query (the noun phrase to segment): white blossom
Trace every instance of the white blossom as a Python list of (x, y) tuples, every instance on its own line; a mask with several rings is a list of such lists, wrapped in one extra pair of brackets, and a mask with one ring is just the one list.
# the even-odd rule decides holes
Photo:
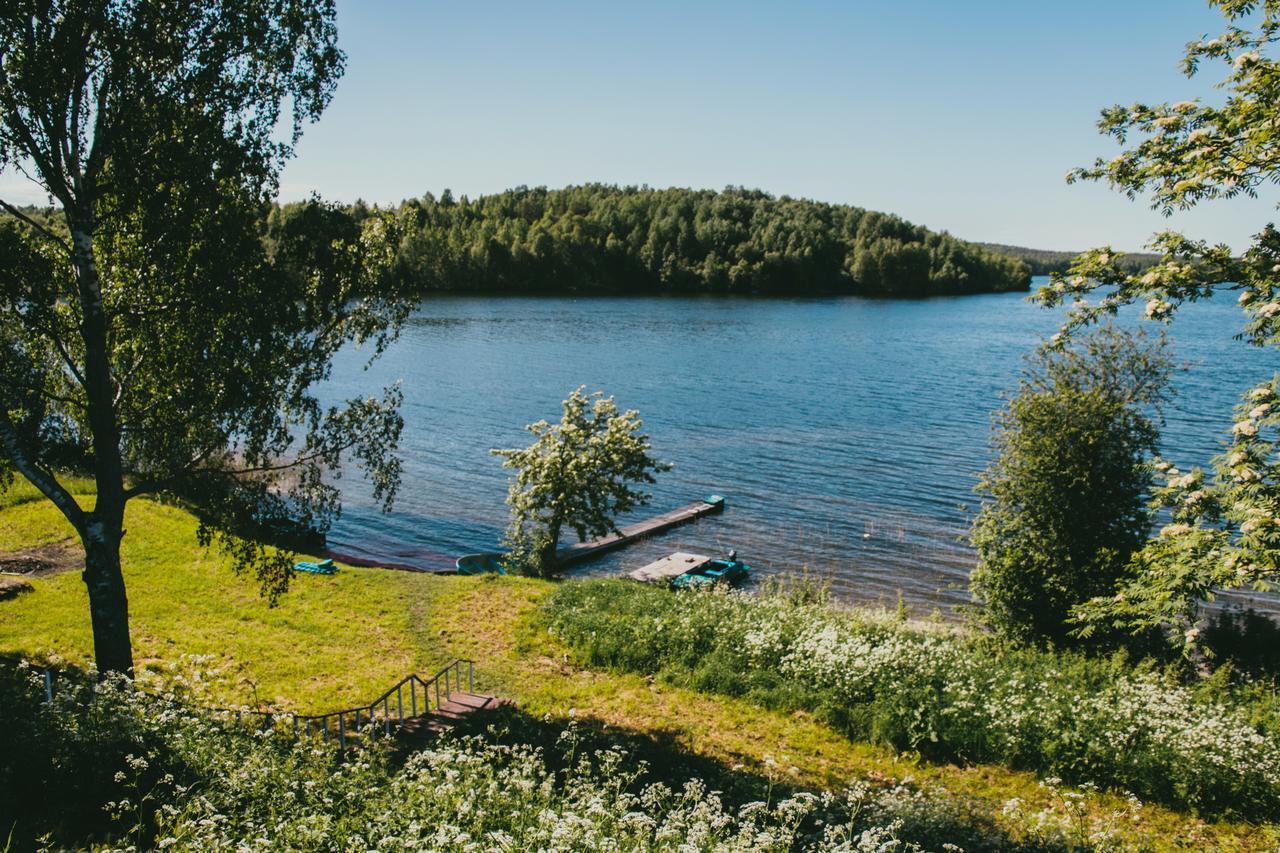
[(1250, 64), (1257, 62), (1261, 55), (1256, 51), (1250, 51), (1238, 55), (1233, 62), (1234, 68), (1238, 71)]

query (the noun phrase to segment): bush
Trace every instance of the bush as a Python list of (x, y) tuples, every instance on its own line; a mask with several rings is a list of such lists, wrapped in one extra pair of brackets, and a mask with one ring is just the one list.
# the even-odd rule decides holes
[(1153, 519), (1144, 505), (1153, 480), (1147, 457), (1155, 452), (1159, 433), (1148, 409), (1159, 404), (1166, 394), (1171, 365), (1162, 340), (1152, 345), (1143, 338), (1106, 327), (1078, 340), (1075, 350), (1041, 349), (1027, 365), (1018, 393), (996, 417), (995, 458), (977, 488), (987, 498), (974, 522), (971, 538), (979, 558), (970, 581), (983, 623), (1003, 635), (1023, 641), (1069, 642), (1072, 608), (1092, 598), (1113, 593), (1135, 551), (1145, 543)]
[(1241, 694), (1220, 687), (1199, 691), (1148, 668), (1133, 667), (1123, 654), (1105, 659), (1011, 647), (945, 627), (905, 624), (884, 613), (836, 611), (826, 606), (798, 604), (783, 598), (725, 594), (679, 594), (619, 581), (584, 581), (561, 585), (545, 604), (552, 629), (592, 665), (661, 674), (673, 680), (750, 697), (769, 706), (817, 711), (850, 735), (947, 762), (995, 762), (1080, 783), (1131, 791), (1145, 798), (1209, 814), (1270, 818), (1280, 815), (1280, 741)]

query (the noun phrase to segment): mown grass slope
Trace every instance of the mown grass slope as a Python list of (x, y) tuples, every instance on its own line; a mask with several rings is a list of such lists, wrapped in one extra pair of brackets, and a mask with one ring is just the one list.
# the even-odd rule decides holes
[[(180, 508), (137, 499), (129, 504), (122, 550), (137, 667), (158, 668), (185, 655), (209, 657), (209, 666), (224, 670), (229, 700), (301, 710), (326, 710), (372, 698), (408, 672), (434, 670), (444, 653), (424, 639), (422, 620), (447, 582), (435, 576), (346, 567), (334, 576), (297, 575), (288, 594), (274, 607), (260, 596), (254, 578), (236, 575), (224, 555), (196, 545), (194, 517)], [(60, 659), (77, 666), (92, 661), (92, 638), (85, 587), (77, 570), (31, 580), (36, 590), (0, 605), (0, 653), (39, 660)], [(0, 512), (0, 553), (64, 540), (77, 549), (73, 531), (48, 502), (22, 499), (21, 493)]]
[[(854, 741), (802, 710), (763, 707), (746, 699), (706, 694), (644, 675), (598, 671), (578, 665), (565, 645), (551, 635), (539, 605), (555, 584), (523, 578), (456, 578), (346, 567), (332, 577), (300, 576), (275, 608), (260, 598), (253, 579), (235, 575), (222, 555), (196, 547), (194, 517), (180, 508), (142, 500), (131, 503), (122, 555), (129, 592), (135, 653), (139, 666), (159, 671), (186, 655), (206, 655), (230, 677), (222, 683), (226, 699), (308, 711), (329, 710), (372, 698), (410, 670), (426, 674), (456, 656), (475, 659), (478, 688), (514, 699), (527, 718), (576, 719), (714, 762), (728, 770), (777, 779), (780, 785), (838, 790), (854, 779), (882, 786), (905, 784), (954, 798), (980, 819), (1003, 826), (1014, 838), (1024, 835), (1033, 819), (1004, 813), (1007, 801), (1018, 797), (1024, 813), (1065, 810), (1062, 794), (1041, 786), (1035, 775), (990, 765), (930, 764), (918, 754)], [(78, 571), (33, 579), (35, 591), (0, 604), (0, 655), (87, 664), (92, 658), (87, 602)], [(1133, 845), (1146, 849), (1274, 849), (1277, 837), (1270, 827), (1203, 821), (1193, 816), (1149, 805), (1141, 808), (1139, 821), (1120, 828)], [(73, 534), (53, 508), (17, 488), (0, 499), (0, 553), (64, 539)], [(1122, 803), (1118, 797), (1090, 797), (1086, 822), (1108, 822)], [(82, 500), (92, 501), (87, 484), (81, 484)]]

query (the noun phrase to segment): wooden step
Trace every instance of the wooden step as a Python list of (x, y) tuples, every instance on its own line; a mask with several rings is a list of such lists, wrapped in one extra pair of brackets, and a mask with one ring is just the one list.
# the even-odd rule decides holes
[(405, 720), (400, 729), (401, 734), (408, 737), (422, 733), (438, 734), (450, 729), (472, 716), (492, 711), (509, 704), (509, 701), (495, 696), (456, 691), (443, 700), (439, 707), (425, 715)]

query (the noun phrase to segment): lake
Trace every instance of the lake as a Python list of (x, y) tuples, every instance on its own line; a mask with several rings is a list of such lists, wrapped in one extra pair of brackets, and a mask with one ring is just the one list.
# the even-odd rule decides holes
[[(975, 502), (972, 487), (990, 457), (991, 414), (1015, 383), (1023, 356), (1056, 328), (1060, 315), (1027, 303), (1022, 293), (918, 300), (824, 299), (439, 297), (424, 301), (395, 345), (366, 373), (367, 352), (347, 351), (337, 361), (326, 399), (369, 393), (400, 378), (404, 389), (403, 484), (393, 513), (379, 513), (353, 468), (343, 480), (345, 512), (330, 534), (330, 545), (340, 552), (433, 570), (452, 568), (456, 555), (497, 548), (506, 522), (506, 471), (488, 449), (528, 445), (526, 422), (559, 419), (559, 401), (580, 384), (615, 395), (620, 407), (639, 409), (658, 457), (676, 464), (652, 489), (653, 504), (632, 518), (656, 514), (714, 492), (727, 497), (727, 512), (602, 558), (574, 574), (616, 574), (678, 549), (715, 554), (733, 548), (761, 574), (807, 571), (829, 579), (836, 594), (847, 600), (894, 602), (899, 592), (915, 609), (949, 608), (968, 599), (965, 587), (974, 556), (963, 540)], [(1260, 351), (1231, 339), (1243, 319), (1230, 295), (1191, 307), (1170, 328), (1177, 357), (1187, 363), (1164, 430), (1164, 453), (1183, 467), (1205, 463), (1222, 444), (1238, 392), (1280, 368), (1274, 351)]]

